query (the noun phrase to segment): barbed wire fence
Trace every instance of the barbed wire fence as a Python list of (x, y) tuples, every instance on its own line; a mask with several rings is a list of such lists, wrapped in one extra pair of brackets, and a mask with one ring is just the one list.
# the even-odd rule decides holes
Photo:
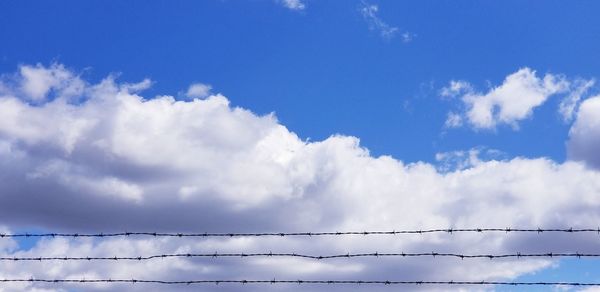
[(600, 286), (600, 283), (572, 282), (525, 282), (517, 281), (513, 282), (507, 281), (397, 281), (379, 280), (375, 281), (361, 280), (279, 280), (275, 279), (269, 280), (200, 280), (178, 281), (151, 280), (137, 279), (41, 279), (31, 278), (29, 279), (0, 279), (0, 283), (20, 282), (39, 283), (128, 283), (132, 284), (141, 283), (151, 284), (174, 285), (209, 284), (213, 284), (217, 285), (222, 284), (325, 284), (329, 285), (334, 284), (343, 284), (366, 285), (372, 284), (379, 285), (498, 285), (521, 286), (533, 286), (537, 285), (546, 286)]
[[(473, 254), (439, 252), (400, 253), (384, 253), (376, 252), (315, 255), (299, 253), (274, 253), (270, 251), (259, 253), (181, 253), (128, 256), (40, 256), (27, 257), (9, 256), (0, 257), (0, 261), (8, 262), (77, 261), (144, 261), (168, 258), (238, 258), (261, 257), (283, 257), (300, 258), (312, 260), (331, 260), (336, 259), (393, 257), (408, 258), (420, 257), (439, 258), (447, 257), (465, 259), (487, 258), (491, 260), (513, 258), (600, 258), (600, 253), (558, 252), (529, 253)], [(549, 229), (537, 228), (460, 228), (382, 231), (306, 232), (272, 232), (250, 233), (181, 233), (147, 232), (87, 233), (0, 233), (0, 238), (32, 238), (55, 237), (72, 238), (96, 238), (129, 237), (138, 236), (156, 238), (160, 237), (183, 238), (236, 237), (301, 237), (391, 235), (410, 235), (440, 233), (452, 234), (457, 233), (531, 233), (535, 234), (550, 233), (596, 233), (600, 235), (600, 228), (553, 228)], [(217, 280), (206, 279), (194, 280), (179, 280), (175, 281), (152, 279), (40, 279), (32, 277), (27, 279), (0, 279), (0, 283), (51, 283), (58, 284), (115, 283), (177, 285), (208, 284), (289, 284), (334, 285), (338, 284), (375, 285), (498, 285), (525, 286), (579, 286), (583, 287), (600, 286), (600, 282), (556, 282), (534, 281), (530, 282), (518, 281), (435, 281), (421, 280), (415, 281), (377, 280), (255, 280), (224, 279)]]
[(90, 256), (68, 257), (0, 257), (0, 261), (144, 261), (156, 259), (171, 258), (208, 258), (237, 257), (241, 258), (252, 257), (284, 257), (301, 258), (317, 260), (322, 260), (346, 258), (375, 257), (451, 257), (465, 259), (485, 258), (490, 259), (517, 258), (561, 258), (565, 257), (576, 258), (599, 258), (600, 254), (584, 253), (530, 253), (498, 254), (468, 254), (431, 252), (425, 253), (353, 253), (326, 255), (313, 255), (294, 253), (218, 253), (192, 253), (170, 254), (161, 254), (145, 256), (132, 256), (96, 257)]
[(509, 233), (596, 233), (600, 235), (600, 227), (595, 228), (557, 228), (547, 229), (539, 228), (535, 229), (511, 228), (458, 228), (436, 229), (408, 230), (374, 231), (312, 232), (273, 232), (251, 233), (174, 233), (148, 232), (129, 232), (107, 233), (17, 233), (13, 234), (7, 233), (0, 233), (0, 238), (37, 237), (99, 237), (97, 238), (112, 237), (147, 236), (160, 237), (270, 237), (277, 236), (281, 237), (288, 236), (334, 236), (357, 235), (397, 235), (406, 234), (455, 233), (496, 233), (500, 232)]

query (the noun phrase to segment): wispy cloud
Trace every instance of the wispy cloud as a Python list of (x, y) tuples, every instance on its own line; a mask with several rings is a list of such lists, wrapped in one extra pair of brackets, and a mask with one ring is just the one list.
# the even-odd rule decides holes
[(403, 32), (401, 36), (403, 42), (407, 43), (412, 41), (416, 35), (409, 32)]
[(303, 0), (280, 0), (277, 2), (279, 2), (285, 7), (292, 10), (303, 10), (307, 7), (306, 6), (302, 1)]
[(370, 30), (379, 32), (380, 36), (388, 41), (398, 35), (400, 35), (403, 42), (411, 42), (414, 36), (411, 32), (401, 32), (399, 28), (395, 26), (390, 25), (382, 20), (378, 15), (379, 9), (378, 5), (368, 3), (363, 1), (360, 8), (361, 13), (368, 25)]
[(570, 94), (562, 100), (559, 106), (559, 112), (562, 116), (565, 122), (571, 122), (578, 107), (582, 98), (595, 83), (594, 79), (587, 80), (579, 79), (574, 82), (572, 86), (572, 90)]

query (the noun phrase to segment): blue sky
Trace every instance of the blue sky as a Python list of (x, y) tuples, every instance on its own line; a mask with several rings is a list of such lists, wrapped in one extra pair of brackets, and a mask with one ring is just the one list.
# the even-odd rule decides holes
[[(177, 93), (193, 82), (210, 83), (215, 91), (225, 93), (234, 104), (261, 114), (275, 112), (282, 122), (302, 137), (321, 140), (336, 132), (356, 136), (376, 155), (389, 154), (407, 161), (432, 160), (434, 153), (483, 146), (505, 151), (510, 155), (547, 156), (563, 161), (565, 151), (561, 144), (566, 138), (568, 126), (563, 124), (550, 106), (536, 109), (536, 119), (524, 122), (519, 132), (503, 128), (494, 133), (475, 134), (460, 130), (441, 134), (448, 105), (438, 98), (437, 91), (451, 80), (464, 78), (484, 89), (487, 81), (497, 86), (508, 74), (526, 66), (544, 73), (548, 72), (588, 78), (597, 76), (600, 61), (593, 57), (600, 44), (594, 41), (600, 34), (595, 15), (597, 3), (579, 2), (566, 4), (558, 1), (546, 1), (542, 10), (537, 2), (507, 1), (498, 2), (406, 1), (368, 2), (379, 6), (379, 18), (391, 26), (415, 35), (411, 42), (405, 43), (399, 34), (388, 40), (381, 38), (377, 31), (370, 31), (359, 10), (363, 3), (359, 1), (309, 1), (300, 12), (266, 1), (129, 1), (125, 2), (63, 1), (56, 3), (13, 1), (2, 3), (1, 35), (6, 45), (2, 47), (0, 66), (1, 72), (12, 72), (20, 64), (59, 62), (84, 73), (87, 78), (97, 80), (112, 72), (120, 72), (122, 80), (138, 80), (148, 77), (156, 82), (148, 93)], [(530, 141), (553, 145), (553, 147), (535, 147)]]
[[(526, 201), (529, 193), (544, 193), (554, 178), (566, 178), (553, 189), (580, 204), (560, 209), (553, 205), (529, 217), (506, 220), (515, 224), (598, 225), (596, 206), (586, 201), (597, 197), (600, 160), (594, 150), (600, 137), (595, 79), (600, 76), (600, 24), (597, 15), (600, 3), (588, 1), (359, 1), (209, 0), (195, 1), (0, 1), (0, 102), (0, 110), (9, 122), (0, 123), (0, 146), (23, 154), (5, 165), (3, 179), (22, 182), (6, 187), (4, 202), (19, 202), (17, 197), (36, 202), (35, 190), (56, 189), (57, 202), (76, 202), (101, 206), (87, 214), (71, 208), (41, 204), (18, 219), (0, 218), (8, 230), (79, 230), (88, 224), (105, 231), (103, 208), (118, 199), (76, 199), (60, 193), (105, 191), (135, 202), (118, 210), (114, 220), (130, 219), (119, 228), (153, 228), (144, 223), (162, 191), (178, 190), (182, 199), (211, 191), (216, 197), (197, 197), (202, 206), (225, 200), (240, 209), (206, 212), (223, 223), (222, 228), (256, 228), (269, 221), (267, 228), (286, 227), (273, 222), (283, 214), (256, 215), (280, 203), (279, 193), (290, 191), (289, 198), (297, 199), (314, 190), (319, 205), (331, 202), (327, 194), (345, 188), (320, 171), (304, 177), (303, 170), (322, 164), (324, 169), (340, 161), (366, 158), (386, 167), (374, 166), (374, 181), (389, 182), (400, 168), (416, 180), (430, 175), (450, 197), (461, 190), (484, 194), (478, 199), (493, 207), (495, 201), (512, 195)], [(125, 109), (90, 102), (101, 99), (94, 88), (101, 88), (150, 101), (167, 95), (190, 106), (190, 117), (184, 111), (168, 119), (153, 118), (174, 109), (152, 112), (142, 103), (149, 115), (137, 117), (134, 110), (122, 115), (142, 121), (134, 129), (148, 135), (103, 148), (86, 140), (109, 141), (118, 135), (120, 117), (86, 135), (87, 124), (56, 141), (33, 130), (40, 120), (63, 136), (60, 114), (53, 114), (51, 104), (64, 98), (69, 106), (62, 113), (78, 112), (71, 119), (112, 120), (111, 114)], [(308, 149), (302, 158), (315, 162), (301, 167), (288, 165), (287, 154), (273, 160), (286, 164), (272, 173), (262, 154), (245, 156), (254, 138), (275, 149)], [(571, 278), (598, 267), (594, 261), (569, 261), (553, 269), (542, 264), (514, 272), (526, 279), (553, 279), (557, 275)], [(213, 125), (193, 138), (181, 138), (181, 157), (174, 149), (165, 160), (144, 154), (172, 148), (168, 145), (149, 146), (153, 133), (175, 128), (192, 132), (200, 125)], [(448, 220), (420, 222), (456, 224), (487, 222), (476, 215), (461, 222), (463, 210), (449, 202), (427, 216)], [(265, 162), (257, 172), (267, 178), (236, 177), (235, 170), (196, 185), (198, 178), (224, 164), (236, 169)], [(321, 214), (319, 227), (352, 227), (359, 220), (340, 210)], [(192, 166), (179, 164), (200, 152), (207, 157), (231, 157), (213, 165), (199, 161)], [(577, 94), (570, 120), (558, 111), (564, 101)], [(531, 168), (531, 176), (513, 188), (504, 186), (521, 179), (505, 176)], [(196, 214), (165, 221), (159, 229), (192, 222)], [(210, 85), (208, 92), (195, 96), (187, 91), (192, 84)], [(309, 228), (310, 215), (298, 215), (296, 228)], [(179, 204), (165, 211), (164, 215), (192, 212)], [(425, 182), (406, 192), (431, 194)], [(488, 106), (492, 125), (474, 116), (489, 112), (476, 108)], [(178, 178), (161, 185), (152, 180), (165, 174)], [(399, 165), (391, 167), (377, 158), (389, 154)], [(140, 90), (125, 88), (144, 79), (152, 80)], [(88, 153), (107, 150), (103, 163)], [(267, 177), (284, 172), (287, 177), (272, 183)], [(47, 81), (38, 98), (31, 87)], [(82, 90), (70, 95), (68, 86), (81, 83)], [(64, 182), (78, 181), (77, 189), (62, 188)], [(417, 170), (409, 165), (419, 162), (433, 170)], [(99, 86), (109, 76), (114, 76), (114, 85)], [(65, 147), (67, 155), (49, 146), (57, 143)], [(57, 169), (66, 173), (63, 177), (46, 176)], [(464, 86), (446, 95), (453, 82)], [(205, 114), (221, 105), (229, 111)], [(35, 248), (36, 242), (24, 242), (21, 249)], [(237, 107), (251, 111), (248, 116), (232, 110)], [(193, 97), (204, 103), (191, 110)], [(459, 121), (453, 127), (448, 121), (453, 113)], [(345, 138), (358, 137), (361, 148)], [(582, 190), (570, 185), (590, 185), (580, 197)], [(138, 219), (127, 217), (128, 210), (135, 210)], [(30, 184), (32, 178), (44, 177), (44, 182)], [(570, 222), (569, 211), (582, 215)], [(247, 225), (235, 227), (236, 220), (247, 220)], [(527, 206), (513, 214), (530, 214)], [(503, 170), (486, 173), (498, 163)], [(276, 131), (278, 124), (288, 129), (282, 134)], [(208, 122), (193, 123), (206, 114)], [(389, 226), (399, 222), (391, 220), (378, 226)], [(14, 98), (20, 102), (18, 107), (8, 101)], [(99, 186), (92, 184), (93, 179), (105, 182)], [(183, 173), (199, 176), (188, 180)], [(521, 105), (522, 100), (533, 100), (531, 104)], [(114, 156), (127, 162), (113, 162)], [(369, 178), (370, 172), (356, 175)], [(449, 183), (455, 175), (459, 183)], [(155, 170), (157, 164), (168, 170)], [(268, 120), (272, 112), (277, 120)]]

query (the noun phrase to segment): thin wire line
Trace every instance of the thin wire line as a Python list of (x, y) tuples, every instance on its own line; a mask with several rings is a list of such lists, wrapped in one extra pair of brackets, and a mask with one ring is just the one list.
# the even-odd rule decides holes
[(230, 257), (291, 257), (323, 260), (341, 258), (374, 257), (449, 257), (464, 259), (486, 258), (491, 259), (514, 258), (527, 258), (534, 257), (538, 258), (571, 257), (581, 258), (590, 257), (600, 257), (600, 254), (590, 253), (535, 253), (493, 254), (475, 254), (441, 253), (434, 252), (424, 253), (381, 253), (377, 252), (371, 253), (352, 253), (328, 255), (312, 255), (293, 253), (218, 253), (191, 253), (169, 254), (162, 254), (146, 256), (139, 256), (135, 257), (131, 256), (120, 257), (116, 256), (112, 257), (92, 257), (88, 256), (74, 257), (65, 256), (61, 257), (0, 257), (0, 261), (85, 261), (108, 260), (117, 261), (121, 260), (132, 261), (138, 261), (165, 258), (207, 258)]
[(20, 282), (39, 283), (129, 283), (134, 284), (138, 283), (153, 284), (176, 285), (205, 284), (266, 284), (349, 284), (366, 285), (370, 284), (393, 285), (508, 285), (515, 286), (519, 285), (532, 286), (536, 286), (540, 285), (547, 286), (600, 286), (600, 283), (592, 282), (516, 282), (494, 281), (386, 281), (376, 280), (372, 281), (368, 280), (271, 280), (199, 280), (177, 281), (154, 280), (132, 279), (39, 279), (32, 278), (28, 279), (0, 279), (0, 283)]
[(149, 232), (128, 232), (106, 233), (20, 233), (14, 234), (0, 233), (0, 238), (33, 237), (101, 237), (145, 236), (162, 237), (240, 237), (289, 236), (332, 236), (355, 235), (388, 235), (411, 234), (446, 233), (450, 234), (455, 233), (496, 233), (500, 232), (511, 233), (556, 233), (560, 232), (565, 233), (596, 233), (600, 234), (600, 227), (598, 228), (584, 228), (576, 229), (572, 228), (564, 229), (557, 228), (549, 229), (544, 229), (540, 228), (534, 229), (510, 228), (463, 228), (408, 230), (376, 231), (356, 231), (334, 232), (273, 232), (251, 233), (171, 233)]

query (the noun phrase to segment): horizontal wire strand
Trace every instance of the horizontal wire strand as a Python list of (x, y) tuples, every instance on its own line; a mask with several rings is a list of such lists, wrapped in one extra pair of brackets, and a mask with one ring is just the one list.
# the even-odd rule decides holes
[(116, 261), (120, 260), (129, 261), (137, 261), (167, 258), (208, 258), (231, 257), (291, 257), (323, 260), (341, 258), (374, 257), (449, 257), (464, 259), (486, 258), (491, 259), (514, 258), (553, 258), (568, 257), (585, 258), (600, 257), (600, 254), (592, 253), (528, 253), (498, 254), (475, 254), (441, 253), (434, 252), (424, 253), (380, 253), (376, 252), (372, 253), (353, 253), (326, 255), (313, 255), (294, 253), (270, 253), (191, 253), (169, 254), (162, 254), (146, 256), (102, 257), (92, 257), (88, 256), (72, 257), (67, 256), (61, 257), (56, 256), (50, 257), (0, 257), (0, 261), (86, 261), (109, 260)]
[(391, 285), (500, 285), (523, 286), (600, 286), (600, 283), (592, 282), (518, 282), (492, 281), (388, 281), (376, 280), (372, 281), (368, 280), (271, 280), (198, 280), (178, 281), (156, 280), (132, 279), (41, 279), (32, 278), (28, 279), (0, 279), (0, 283), (22, 282), (37, 283), (131, 283), (175, 285), (208, 284), (304, 284), (349, 284), (366, 285), (370, 284)]
[(37, 237), (101, 237), (147, 236), (160, 237), (249, 237), (288, 236), (332, 236), (355, 235), (388, 235), (411, 234), (448, 233), (496, 233), (500, 232), (511, 233), (540, 233), (549, 232), (556, 233), (560, 232), (565, 233), (596, 233), (600, 234), (600, 227), (598, 228), (582, 228), (576, 229), (572, 228), (564, 229), (557, 228), (547, 229), (538, 228), (534, 229), (506, 228), (462, 228), (410, 230), (376, 231), (356, 231), (334, 232), (273, 232), (251, 233), (172, 233), (150, 232), (128, 232), (106, 233), (18, 233), (14, 234), (0, 233), (0, 238)]

